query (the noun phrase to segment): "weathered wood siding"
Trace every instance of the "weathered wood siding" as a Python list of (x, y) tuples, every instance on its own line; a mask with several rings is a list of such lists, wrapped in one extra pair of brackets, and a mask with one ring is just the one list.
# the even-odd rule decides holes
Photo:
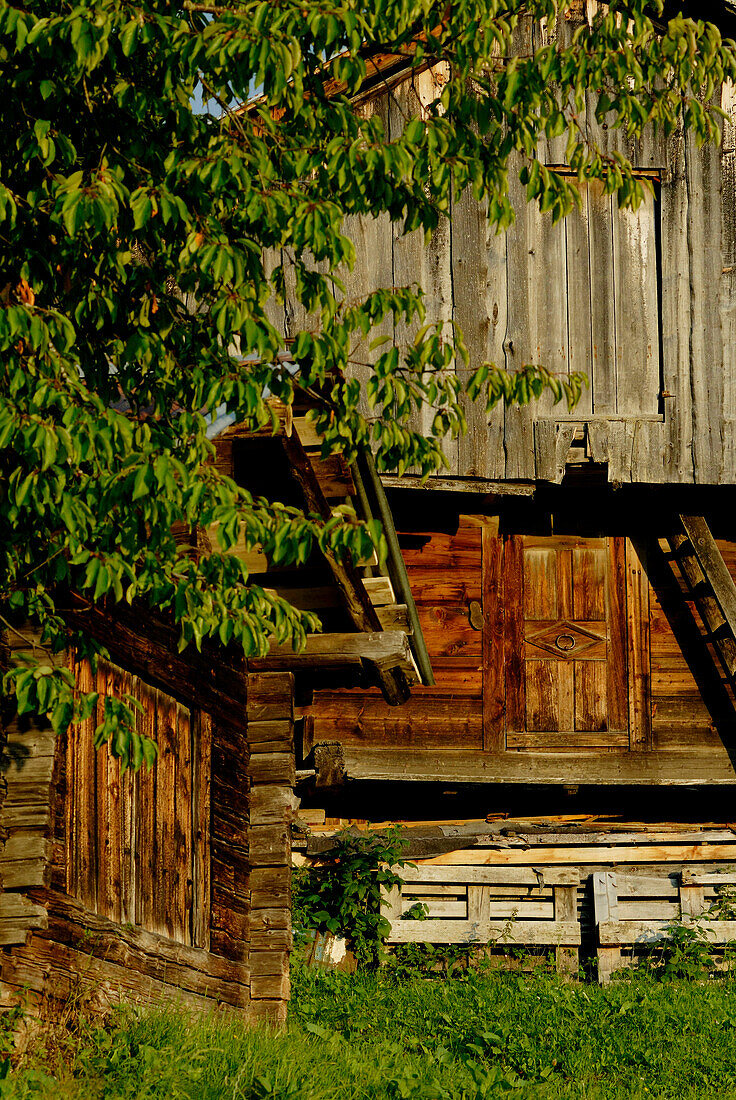
[[(572, 415), (546, 398), (528, 408), (498, 408), (488, 415), (480, 404), (467, 404), (468, 435), (445, 446), (450, 468), (442, 476), (461, 479), (561, 481), (574, 427), (585, 428), (594, 460), (607, 463), (610, 482), (718, 484), (736, 478), (735, 300), (736, 206), (734, 127), (727, 125), (722, 148), (697, 149), (694, 140), (678, 131), (670, 139), (649, 132), (636, 144), (596, 121), (592, 96), (582, 123), (605, 151), (623, 151), (654, 188), (637, 212), (621, 211), (598, 183), (580, 184), (581, 208), (558, 226), (525, 201), (525, 190), (512, 171), (511, 193), (518, 218), (505, 235), (489, 230), (483, 206), (465, 194), (425, 247), (418, 232), (402, 238), (386, 219), (351, 219), (346, 228), (358, 244), (356, 267), (347, 277), (347, 297), (353, 301), (381, 285), (419, 283), (426, 293), (427, 321), (456, 322), (464, 332), (473, 369), (486, 360), (514, 371), (526, 363), (542, 363), (560, 373), (584, 371), (590, 384)], [(424, 71), (355, 106), (362, 114), (379, 113), (392, 140), (411, 114), (420, 114), (442, 84), (442, 71)], [(291, 299), (283, 312), (273, 308), (273, 318), (289, 339), (309, 320)], [(557, 167), (564, 162), (564, 145), (556, 138), (541, 147), (542, 160)], [(518, 30), (519, 48), (543, 45), (543, 33), (527, 24)], [(392, 333), (399, 346), (412, 339), (415, 333), (402, 324)], [(724, 92), (724, 106), (734, 115), (730, 92)], [(425, 413), (419, 412), (413, 426), (422, 430)]]
[(410, 700), (401, 707), (390, 707), (376, 690), (352, 690), (317, 693), (314, 711), (313, 737), (316, 742), (333, 740), (377, 746), (483, 749), (483, 713), (482, 528), (473, 517), (463, 517), (456, 533), (411, 531), (399, 536), (436, 682), (433, 688), (414, 686)]
[[(3, 764), (9, 789), (0, 821), (10, 838), (1, 852), (0, 934), (3, 943), (15, 945), (1, 958), (0, 989), (7, 1003), (23, 988), (51, 1006), (73, 992), (103, 1006), (123, 997), (135, 999), (170, 998), (201, 1004), (203, 998), (244, 1010), (249, 1018), (283, 1023), (289, 991), (290, 911), (290, 823), (293, 810), (293, 679), (290, 673), (243, 674), (238, 692), (246, 702), (238, 725), (198, 707), (196, 677), (176, 697), (121, 666), (101, 660), (94, 674), (87, 660), (71, 661), (81, 691), (99, 690), (98, 714), (57, 740), (49, 730), (11, 730)], [(108, 693), (128, 693), (141, 704), (140, 729), (156, 739), (159, 755), (153, 770), (124, 773), (105, 749), (95, 752), (92, 738)]]
[[(736, 782), (734, 766), (736, 715), (733, 691), (680, 575), (671, 565), (666, 542), (624, 534), (617, 519), (611, 535), (555, 534), (528, 520), (515, 528), (511, 514), (497, 526), (485, 516), (461, 516), (456, 532), (400, 530), (400, 539), (437, 682), (434, 688), (416, 688), (404, 708), (390, 709), (375, 692), (317, 692), (313, 712), (313, 742), (341, 741), (348, 774), (356, 777), (439, 778), (505, 782)], [(736, 577), (736, 541), (721, 539), (718, 543), (732, 576)]]
[[(181, 943), (199, 947), (208, 947), (204, 912), (210, 903), (202, 872), (209, 860), (210, 719), (207, 714), (193, 713), (166, 694), (108, 661), (100, 661), (94, 674), (87, 659), (73, 662), (79, 690), (100, 692), (96, 715), (69, 730), (64, 744), (64, 821), (58, 823), (57, 836), (64, 844), (64, 875), (58, 886), (90, 910), (117, 923), (131, 924)], [(139, 718), (142, 731), (157, 742), (158, 757), (152, 770), (122, 773), (119, 762), (106, 751), (94, 751), (94, 730), (102, 718), (105, 696), (130, 695), (143, 708)]]

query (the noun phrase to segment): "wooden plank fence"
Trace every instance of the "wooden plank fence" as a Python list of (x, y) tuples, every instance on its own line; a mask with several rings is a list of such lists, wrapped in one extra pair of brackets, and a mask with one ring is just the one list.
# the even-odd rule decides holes
[[(641, 954), (669, 937), (669, 926), (678, 921), (692, 922), (704, 916), (721, 895), (723, 887), (736, 887), (736, 873), (720, 871), (704, 872), (687, 870), (673, 871), (669, 874), (647, 875), (633, 875), (615, 871), (600, 871), (593, 874), (593, 893), (597, 943), (598, 977), (601, 984), (606, 984), (616, 970), (632, 965)], [(711, 945), (718, 947), (736, 940), (736, 920), (707, 920), (700, 921), (700, 927)]]
[[(395, 869), (404, 881), (386, 892), (382, 912), (392, 925), (386, 942), (390, 945), (414, 943), (486, 945), (496, 948), (517, 947), (550, 948), (555, 950), (558, 972), (568, 973), (577, 971), (581, 929), (577, 913), (577, 894), (580, 878), (578, 868), (547, 868), (495, 866), (432, 866), (427, 864)], [(411, 909), (422, 905), (424, 916), (412, 920)]]

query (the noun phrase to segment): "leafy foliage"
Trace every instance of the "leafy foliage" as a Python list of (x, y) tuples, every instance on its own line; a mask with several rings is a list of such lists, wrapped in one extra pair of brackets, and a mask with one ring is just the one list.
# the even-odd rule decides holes
[[(334, 524), (252, 497), (208, 463), (207, 419), (224, 407), (254, 427), (272, 424), (268, 394), (289, 404), (300, 390), (312, 395), (325, 446), (352, 458), (360, 447), (375, 445), (379, 469), (441, 468), (441, 440), (465, 429), (456, 363), (468, 359), (460, 332), (423, 326), (410, 346), (381, 349), (363, 385), (353, 373), (370, 351), (372, 329), (383, 320), (422, 323), (425, 309), (419, 287), (378, 287), (362, 301), (349, 300), (342, 281), (356, 254), (345, 228), (348, 216), (387, 214), (401, 232), (432, 232), (464, 190), (487, 202), (491, 224), (502, 230), (512, 223), (508, 173), (520, 172), (529, 198), (556, 219), (573, 209), (576, 191), (570, 178), (543, 165), (535, 153), (540, 139), (567, 134), (567, 163), (580, 179), (597, 178), (625, 204), (637, 205), (642, 190), (625, 158), (599, 150), (577, 121), (588, 94), (598, 97), (598, 117), (636, 137), (650, 122), (671, 131), (681, 122), (702, 142), (718, 140), (717, 111), (711, 100), (723, 77), (736, 76), (736, 60), (714, 27), (676, 17), (657, 32), (662, 0), (613, 0), (570, 38), (557, 37), (531, 55), (519, 54), (513, 38), (522, 12), (551, 26), (569, 7), (549, 0), (461, 0), (450, 6), (427, 0), (256, 0), (210, 7), (185, 0), (179, 10), (160, 0), (30, 0), (21, 6), (0, 0), (0, 75), (4, 99), (0, 134), (0, 615), (11, 628), (28, 619), (42, 628), (42, 646), (2, 680), (20, 713), (46, 713), (58, 731), (96, 706), (93, 695), (75, 698), (70, 678), (51, 658), (71, 642), (93, 653), (96, 647), (67, 627), (63, 613), (72, 592), (86, 605), (124, 601), (172, 614), (184, 646), (212, 639), (261, 655), (272, 640), (300, 645), (316, 620), (251, 582), (242, 563), (227, 553), (239, 535), (278, 562), (303, 561), (314, 544), (365, 557), (372, 533), (347, 512)], [(378, 118), (355, 114), (351, 100), (373, 76), (372, 56), (388, 48), (412, 67), (446, 62), (450, 76), (435, 101), (389, 138)], [(487, 401), (526, 401), (546, 387), (572, 403), (580, 381), (554, 378), (538, 363), (511, 374), (474, 362), (469, 390)], [(152, 751), (133, 738), (135, 715), (125, 702), (103, 714), (98, 740), (135, 767)], [(269, 320), (269, 303), (288, 293), (312, 319), (291, 343), (292, 364), (283, 361), (284, 336)], [(220, 546), (200, 558), (176, 543), (174, 525), (218, 524)], [(422, 403), (435, 409), (428, 435), (410, 431), (407, 418)], [(200, 89), (209, 108), (198, 114), (192, 103)], [(247, 111), (235, 108), (256, 90), (260, 96)]]
[(399, 828), (391, 828), (384, 832), (359, 835), (346, 831), (336, 837), (335, 845), (328, 859), (313, 867), (301, 869), (295, 876), (293, 895), (293, 919), (297, 935), (305, 930), (322, 931), (345, 937), (359, 964), (373, 966), (379, 961), (382, 941), (390, 930), (389, 922), (380, 913), (382, 894), (385, 889), (401, 883), (401, 878), (392, 868), (406, 865), (401, 856), (406, 844)]

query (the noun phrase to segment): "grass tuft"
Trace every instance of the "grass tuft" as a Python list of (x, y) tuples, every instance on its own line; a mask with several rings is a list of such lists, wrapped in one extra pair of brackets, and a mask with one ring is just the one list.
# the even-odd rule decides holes
[(299, 967), (295, 967), (289, 1029), (283, 1034), (248, 1029), (235, 1017), (214, 1012), (195, 1016), (179, 1008), (120, 1008), (104, 1025), (83, 1016), (40, 1037), (0, 1082), (0, 1100), (46, 1097), (62, 1100), (285, 1100), (473, 1100), (489, 1097), (577, 1098), (581, 1100), (736, 1097), (736, 983), (659, 982), (647, 975), (634, 975), (606, 987), (562, 983), (554, 976), (467, 973), (461, 979), (420, 978), (400, 979), (389, 973), (348, 975)]

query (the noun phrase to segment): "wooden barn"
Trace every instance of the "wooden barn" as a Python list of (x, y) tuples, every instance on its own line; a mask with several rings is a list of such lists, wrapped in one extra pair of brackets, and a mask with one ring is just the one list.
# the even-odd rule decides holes
[[(433, 859), (465, 868), (459, 877), (431, 878), (408, 898), (428, 900), (436, 922), (415, 923), (399, 937), (483, 939), (492, 916), (549, 920), (557, 890), (568, 940), (526, 940), (575, 946), (568, 925), (592, 905), (592, 876), (611, 872), (706, 875), (736, 867), (736, 836), (727, 824), (736, 776), (736, 436), (736, 118), (732, 88), (723, 88), (722, 105), (728, 116), (721, 148), (700, 148), (683, 132), (633, 141), (597, 122), (591, 104), (584, 124), (605, 150), (623, 152), (653, 188), (637, 212), (621, 210), (596, 182), (579, 183), (581, 207), (556, 227), (512, 180), (516, 224), (499, 237), (488, 227), (485, 209), (466, 193), (426, 247), (420, 232), (404, 237), (388, 218), (350, 223), (359, 259), (347, 279), (348, 294), (359, 298), (378, 286), (419, 281), (426, 293), (427, 321), (457, 322), (465, 335), (472, 369), (486, 360), (509, 369), (540, 362), (560, 374), (583, 371), (590, 382), (572, 414), (546, 397), (525, 407), (467, 407), (469, 433), (447, 448), (450, 469), (424, 483), (411, 474), (382, 478), (433, 670), (435, 684), (418, 688), (403, 707), (390, 709), (377, 691), (319, 690), (306, 720), (305, 759), (318, 770), (305, 818), (328, 831), (345, 822), (422, 821), (471, 846), (449, 858), (445, 842)], [(403, 58), (380, 57), (375, 82), (354, 103), (363, 116), (379, 114), (391, 138), (435, 99), (447, 75), (440, 66), (411, 72)], [(674, 881), (645, 893), (632, 887), (640, 916), (695, 912)], [(306, 322), (297, 302), (288, 302), (281, 322), (287, 339)], [(519, 26), (520, 48), (543, 44), (545, 32), (528, 22)], [(541, 152), (548, 165), (565, 164), (564, 146), (551, 140)], [(503, 836), (490, 839), (482, 819), (511, 815)], [(475, 838), (452, 830), (473, 819), (479, 823)], [(547, 871), (547, 894), (536, 896), (536, 874)], [(570, 12), (559, 34), (572, 34), (577, 23)], [(401, 898), (388, 914), (401, 923)], [(398, 344), (414, 334), (396, 328)], [(537, 836), (543, 818), (549, 841)]]
[[(372, 561), (356, 567), (315, 552), (303, 569), (278, 571), (276, 578), (296, 603), (322, 610), (326, 633), (309, 637), (304, 654), (274, 649), (266, 659), (246, 660), (217, 645), (178, 653), (176, 628), (164, 619), (121, 606), (81, 611), (72, 598), (65, 615), (105, 646), (111, 656), (95, 669), (72, 653), (65, 655), (81, 689), (106, 694), (127, 692), (142, 705), (142, 731), (157, 740), (158, 760), (152, 770), (121, 774), (119, 762), (93, 747), (95, 717), (56, 739), (50, 729), (8, 724), (3, 755), (4, 788), (0, 814), (4, 843), (0, 855), (0, 995), (6, 1004), (27, 993), (39, 1011), (51, 1011), (70, 998), (103, 1007), (122, 997), (140, 1001), (167, 998), (198, 1004), (209, 1001), (244, 1011), (247, 1019), (283, 1022), (289, 993), (291, 821), (294, 807), (295, 739), (301, 737), (301, 722), (295, 720), (295, 702), (309, 697), (313, 686), (375, 685), (390, 705), (405, 700), (418, 675), (414, 652), (419, 634), (409, 639), (408, 607), (394, 599), (391, 581)], [(252, 470), (269, 470), (270, 483), (258, 489), (324, 516), (356, 491), (350, 469), (339, 459), (321, 460), (316, 446), (301, 443), (308, 427), (281, 407), (277, 434), (248, 434), (233, 425), (216, 439), (217, 460), (224, 470), (255, 491)], [(34, 638), (22, 625), (5, 636), (5, 661), (21, 660)], [(248, 553), (251, 569), (266, 568), (264, 555)], [(200, 530), (191, 538), (193, 551), (212, 533)]]

